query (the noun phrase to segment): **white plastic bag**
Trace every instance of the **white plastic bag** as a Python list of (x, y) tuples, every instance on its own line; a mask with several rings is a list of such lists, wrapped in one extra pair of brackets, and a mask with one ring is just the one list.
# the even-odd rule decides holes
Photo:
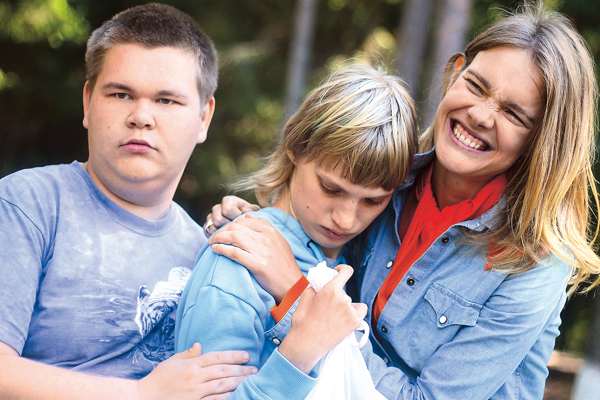
[[(363, 332), (361, 340), (357, 341), (354, 331), (327, 353), (321, 362), (319, 373), (319, 378), (315, 386), (304, 400), (385, 400), (384, 396), (376, 390), (359, 349), (369, 340), (369, 325), (363, 320), (357, 330)], [(324, 261), (315, 267), (309, 269), (307, 278), (317, 292), (326, 284), (337, 275), (337, 271), (327, 267)]]

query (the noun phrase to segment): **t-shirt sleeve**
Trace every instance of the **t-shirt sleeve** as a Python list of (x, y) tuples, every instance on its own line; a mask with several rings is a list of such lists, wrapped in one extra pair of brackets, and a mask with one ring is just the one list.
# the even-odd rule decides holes
[(2, 285), (0, 292), (0, 340), (13, 348), (21, 355), (28, 334), (28, 330), (36, 299), (43, 263), (45, 248), (44, 238), (39, 228), (25, 212), (11, 199), (6, 198), (0, 192), (0, 273)]

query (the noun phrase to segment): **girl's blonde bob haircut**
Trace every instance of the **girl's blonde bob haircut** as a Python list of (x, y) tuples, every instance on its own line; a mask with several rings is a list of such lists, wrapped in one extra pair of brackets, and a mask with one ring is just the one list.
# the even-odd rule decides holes
[[(524, 5), (514, 14), (496, 22), (467, 45), (465, 51), (452, 57), (446, 67), (444, 81), (444, 94), (451, 84), (456, 63), (460, 58), (464, 59), (463, 69), (468, 67), (478, 53), (499, 46), (511, 46), (526, 50), (540, 71), (545, 83), (545, 103), (543, 119), (535, 132), (530, 146), (513, 167), (510, 180), (505, 190), (505, 202), (500, 211), (500, 217), (496, 227), (485, 236), (497, 251), (490, 258), (491, 264), (498, 268), (510, 268), (510, 272), (526, 271), (551, 253), (575, 268), (571, 292), (586, 279), (600, 272), (600, 260), (593, 250), (592, 244), (598, 234), (592, 235), (587, 231), (589, 222), (589, 189), (598, 209), (598, 196), (592, 169), (595, 147), (595, 117), (597, 98), (597, 87), (593, 60), (582, 37), (564, 16), (556, 12), (542, 10), (542, 6)], [(433, 146), (435, 127), (432, 125), (421, 137), (422, 150), (430, 150)], [(596, 278), (588, 290), (600, 283)]]
[(342, 166), (342, 176), (354, 184), (391, 190), (400, 185), (407, 176), (417, 149), (418, 133), (413, 103), (399, 78), (387, 75), (368, 66), (354, 65), (333, 73), (324, 83), (312, 91), (284, 127), (281, 142), (263, 168), (234, 187), (254, 190), (260, 206), (273, 206), (288, 190), (290, 178), (294, 170), (294, 164), (288, 155), (289, 150), (296, 160), (312, 161), (332, 167)]

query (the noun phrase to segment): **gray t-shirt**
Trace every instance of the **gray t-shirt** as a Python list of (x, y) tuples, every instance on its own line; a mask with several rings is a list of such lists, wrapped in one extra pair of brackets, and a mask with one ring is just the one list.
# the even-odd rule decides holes
[(206, 241), (202, 230), (179, 205), (173, 202), (167, 215), (158, 221), (146, 220), (123, 209), (109, 199), (99, 190), (77, 161), (69, 165), (58, 165), (19, 171), (0, 180), (0, 340), (30, 359), (91, 374), (137, 379), (147, 375), (156, 364), (172, 355), (174, 350), (173, 332), (176, 307), (199, 250)]

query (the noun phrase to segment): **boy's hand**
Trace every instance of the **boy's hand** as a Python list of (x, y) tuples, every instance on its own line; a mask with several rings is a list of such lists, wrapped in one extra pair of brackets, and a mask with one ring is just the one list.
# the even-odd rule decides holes
[(336, 269), (340, 272), (317, 293), (312, 287), (306, 289), (293, 316), (291, 329), (279, 347), (280, 353), (301, 370), (308, 374), (317, 362), (332, 348), (359, 326), (367, 313), (367, 306), (361, 303), (354, 304), (344, 290), (344, 286), (354, 271), (349, 265), (339, 265)]
[(139, 399), (171, 399), (178, 400), (210, 398), (215, 400), (228, 398), (246, 376), (257, 373), (257, 368), (252, 366), (243, 366), (249, 359), (247, 352), (235, 351), (213, 352), (201, 355), (201, 347), (197, 342), (193, 347), (183, 352), (176, 354), (167, 360), (161, 363), (147, 376), (138, 382)]

